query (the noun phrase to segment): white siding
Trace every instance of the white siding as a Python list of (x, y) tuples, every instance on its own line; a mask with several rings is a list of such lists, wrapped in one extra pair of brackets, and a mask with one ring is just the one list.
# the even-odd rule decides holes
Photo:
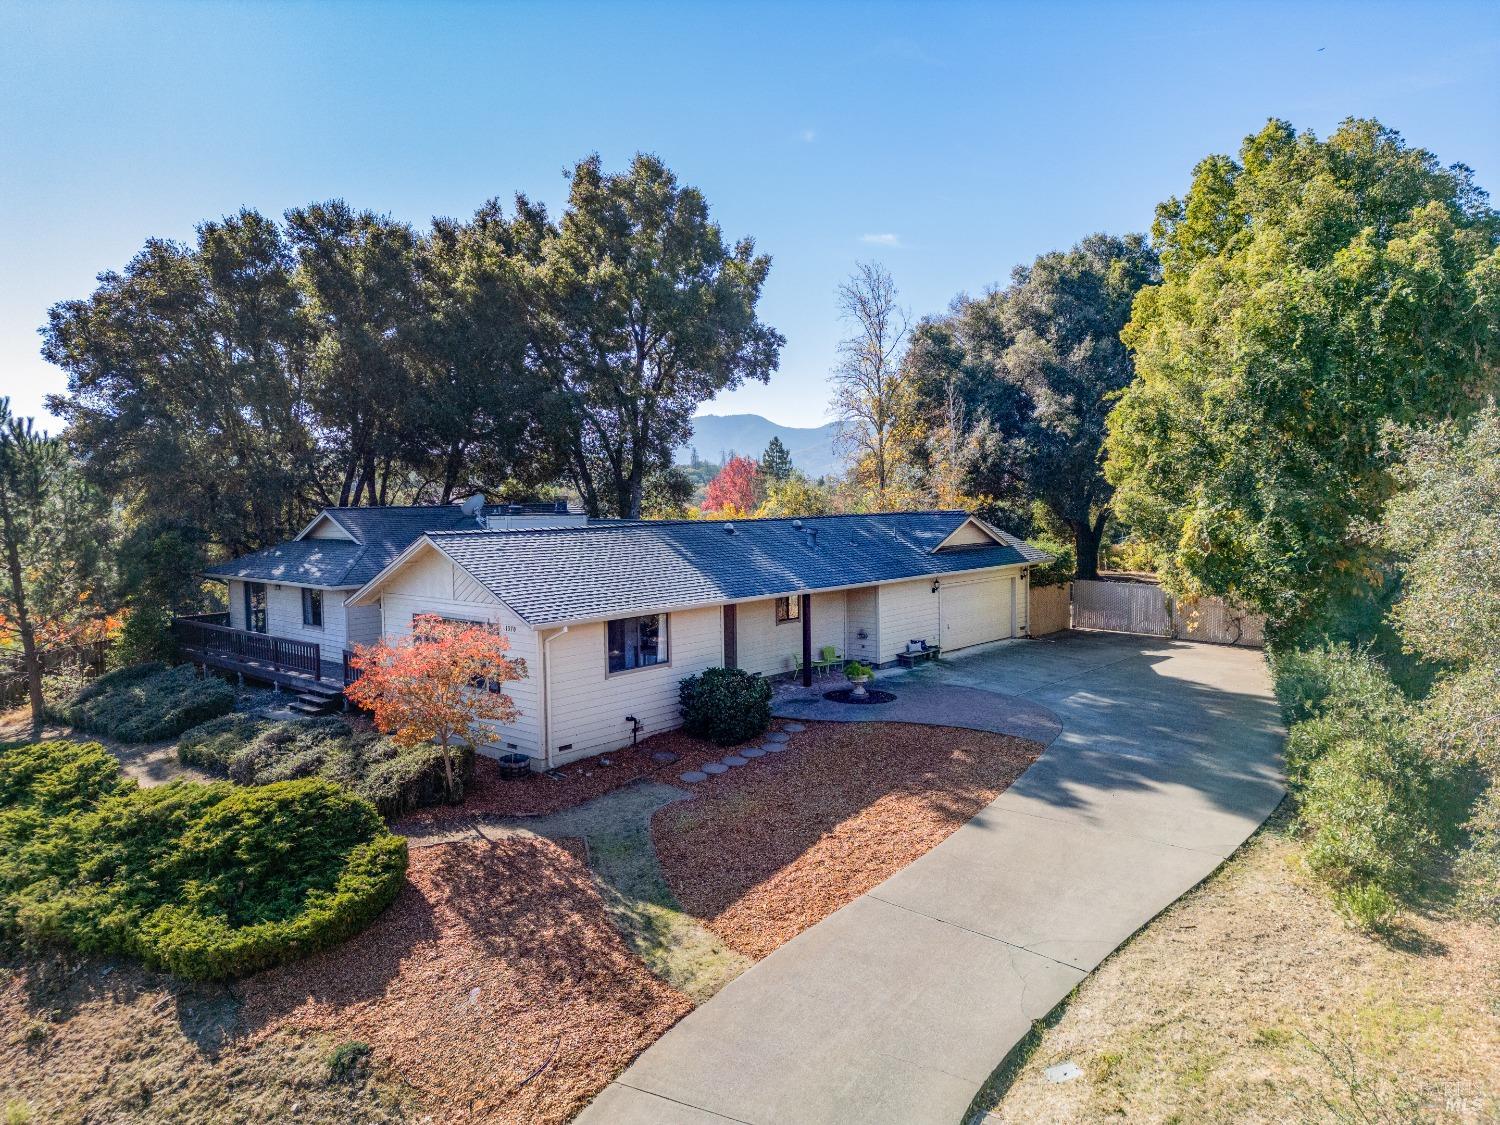
[[(337, 661), (349, 641), (349, 617), (344, 601), (350, 590), (322, 590), (323, 604), (323, 624), (321, 628), (303, 625), (301, 587), (287, 584), (266, 583), (267, 629), (269, 635), (320, 644), (324, 660)], [(228, 583), (228, 605), (231, 628), (248, 629), (245, 614), (245, 581), (233, 580)], [(378, 613), (373, 621), (366, 610), (354, 610), (356, 629), (364, 629), (370, 642), (378, 637)]]
[[(742, 669), (767, 675), (775, 675), (790, 672), (794, 667), (792, 656), (800, 654), (802, 646), (802, 626), (800, 620), (777, 624), (775, 614), (776, 598), (762, 601), (740, 603), (737, 608), (736, 625), (737, 664)], [(823, 646), (831, 645), (847, 658), (845, 592), (813, 594), (811, 612), (814, 659)]]
[(631, 744), (631, 728), (625, 717), (633, 715), (642, 722), (641, 738), (681, 726), (677, 687), (681, 679), (722, 663), (722, 606), (671, 613), (668, 622), (668, 663), (607, 675), (606, 626), (602, 623), (579, 625), (554, 635), (547, 647), (551, 741), (556, 765)]
[(539, 757), (542, 752), (538, 640), (536, 632), (448, 559), (429, 547), (412, 558), (383, 584), (379, 610), (384, 639), (391, 640), (410, 634), (412, 617), (423, 613), (499, 624), (511, 646), (507, 655), (527, 661), (527, 678), (506, 685), (506, 693), (515, 701), (521, 713), (514, 724), (494, 726), (495, 740), (481, 749), (497, 754), (513, 748)]
[(307, 539), (334, 539), (348, 541), (352, 540), (351, 536), (338, 524), (326, 516), (321, 516), (303, 537)]
[(229, 623), (232, 628), (244, 630), (246, 626), (244, 608), (244, 582), (231, 579), (228, 583), (228, 601)]
[[(380, 605), (376, 604), (367, 606), (345, 607), (345, 611), (347, 642), (351, 647), (356, 644), (373, 644), (381, 638), (382, 616)], [(341, 591), (337, 596), (343, 597), (345, 593)]]
[(323, 659), (338, 660), (347, 643), (344, 599), (351, 591), (322, 590), (323, 627), (303, 625), (301, 586), (267, 584), (267, 612), (268, 632), (274, 636), (316, 643), (321, 646)]
[(940, 635), (939, 595), (932, 592), (933, 578), (927, 577), (922, 579), (884, 584), (879, 588), (878, 609), (879, 663), (885, 664), (895, 660), (897, 653), (903, 651), (909, 639), (924, 639), (930, 645), (938, 644)]
[[(871, 586), (851, 590), (846, 593), (846, 654), (849, 659), (856, 659), (866, 663), (879, 663), (879, 587)], [(862, 638), (858, 635), (862, 631), (866, 635)]]
[(944, 549), (961, 546), (976, 545), (992, 546), (996, 543), (995, 539), (972, 522), (966, 522), (957, 529), (945, 542)]

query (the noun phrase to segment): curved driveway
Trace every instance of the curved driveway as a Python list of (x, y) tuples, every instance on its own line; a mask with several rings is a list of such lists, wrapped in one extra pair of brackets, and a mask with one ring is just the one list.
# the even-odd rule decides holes
[[(743, 1122), (957, 1124), (982, 1084), (1018, 1040), (1116, 946), (1218, 866), (1265, 818), (1282, 797), (1281, 730), (1260, 652), (1116, 634), (1072, 633), (1045, 640), (1008, 642), (882, 681), (918, 720), (1043, 736), (1049, 711), (1062, 728), (1047, 751), (1009, 789), (941, 844), (893, 877), (777, 950), (694, 1011), (637, 1059), (578, 1119), (591, 1124)], [(871, 707), (834, 714), (819, 700), (779, 702), (777, 712), (822, 719), (891, 719)]]

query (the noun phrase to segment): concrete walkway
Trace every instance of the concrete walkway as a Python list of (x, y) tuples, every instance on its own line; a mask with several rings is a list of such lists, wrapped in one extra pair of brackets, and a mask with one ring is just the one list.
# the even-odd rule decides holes
[(994, 714), (1035, 722), (1037, 707), (1058, 717), (1062, 733), (1014, 785), (952, 836), (898, 874), (780, 948), (698, 1008), (637, 1059), (578, 1119), (587, 1123), (938, 1123), (956, 1125), (989, 1075), (1024, 1034), (1116, 946), (1215, 868), (1261, 823), (1282, 797), (1281, 730), (1260, 652), (1112, 634), (1076, 633), (1039, 641), (1011, 642), (879, 681), (922, 714), (949, 725), (972, 725), (976, 692), (991, 694)]

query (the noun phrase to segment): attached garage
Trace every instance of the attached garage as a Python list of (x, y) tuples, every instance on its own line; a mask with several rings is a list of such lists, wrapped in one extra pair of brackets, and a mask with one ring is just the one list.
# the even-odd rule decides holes
[(1017, 577), (1013, 574), (973, 580), (945, 579), (940, 584), (940, 627), (941, 645), (945, 652), (1014, 636), (1017, 592)]

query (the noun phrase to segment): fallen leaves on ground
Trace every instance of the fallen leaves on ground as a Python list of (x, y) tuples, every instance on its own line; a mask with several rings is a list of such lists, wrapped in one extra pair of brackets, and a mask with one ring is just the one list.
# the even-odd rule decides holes
[(371, 1045), (376, 1060), (418, 1091), (444, 1121), (561, 1122), (569, 1119), (637, 1054), (691, 1008), (688, 1000), (650, 974), (612, 928), (585, 866), (581, 843), (516, 837), (495, 841), (463, 841), (412, 851), (407, 887), (395, 904), (368, 930), (340, 947), (245, 981), (246, 1021), (271, 1033), (300, 1026)]
[(759, 959), (901, 869), (935, 846), (1007, 788), (1043, 749), (1038, 742), (971, 730), (883, 723), (813, 724), (794, 736), (791, 751), (762, 758), (703, 783), (695, 800), (663, 807), (653, 818), (653, 840), (670, 886), (685, 910), (705, 921), (731, 947)]

